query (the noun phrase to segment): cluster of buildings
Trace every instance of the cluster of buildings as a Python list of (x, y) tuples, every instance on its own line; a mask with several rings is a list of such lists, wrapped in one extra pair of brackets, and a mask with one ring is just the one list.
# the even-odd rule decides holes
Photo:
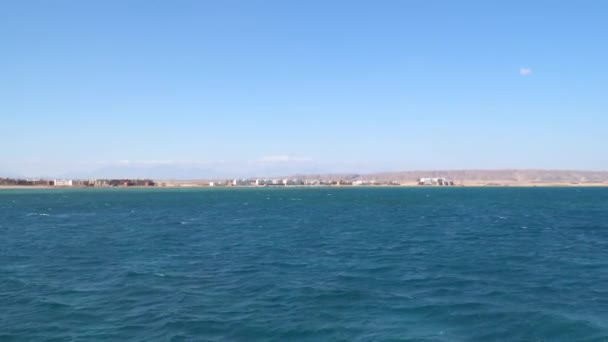
[(156, 186), (156, 183), (150, 179), (97, 179), (83, 180), (61, 179), (54, 179), (50, 180), (44, 179), (24, 179), (4, 178), (0, 178), (0, 185), (9, 186), (44, 186), (67, 187), (133, 187), (131, 186), (145, 187)]
[(140, 187), (153, 187), (157, 185), (155, 181), (150, 179), (95, 179), (91, 180), (84, 181), (86, 186), (93, 187), (131, 187), (135, 186)]
[(259, 178), (257, 179), (238, 179), (230, 180), (210, 181), (207, 186), (216, 187), (227, 187), (231, 186), (240, 187), (261, 187), (282, 186), (362, 186), (401, 185), (397, 182), (392, 181), (388, 182), (382, 182), (363, 180), (345, 180), (341, 179), (333, 180), (308, 179), (288, 178), (284, 179), (276, 178)]
[[(311, 179), (287, 178), (259, 178), (255, 179), (241, 178), (243, 179), (223, 180), (216, 180), (203, 183), (198, 183), (190, 184), (190, 186), (233, 187), (274, 187), (297, 186), (396, 186), (403, 185), (395, 181), (381, 181), (358, 179), (337, 179), (333, 180)], [(166, 183), (158, 183), (151, 179), (91, 179), (87, 180), (55, 179), (50, 180), (40, 179), (24, 179), (0, 178), (0, 186), (43, 186), (66, 187), (127, 187), (184, 186), (184, 184)], [(421, 186), (455, 186), (454, 181), (443, 177), (436, 177), (434, 178), (419, 178), (417, 184)]]
[(222, 181), (211, 181), (207, 184), (212, 187), (217, 186), (256, 186), (295, 186), (312, 185), (306, 181), (299, 179), (238, 179)]
[(0, 178), (0, 185), (5, 186), (49, 186), (51, 181), (50, 180), (34, 179), (27, 179), (7, 178)]
[(451, 180), (444, 178), (420, 178), (418, 182), (418, 185), (425, 186), (453, 186), (455, 185), (453, 180)]

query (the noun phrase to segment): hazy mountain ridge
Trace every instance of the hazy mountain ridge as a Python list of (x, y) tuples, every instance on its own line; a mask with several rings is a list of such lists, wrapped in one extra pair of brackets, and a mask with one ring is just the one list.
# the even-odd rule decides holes
[[(415, 183), (421, 178), (428, 177), (444, 177), (452, 180), (457, 184), (495, 184), (499, 185), (536, 184), (608, 184), (608, 171), (558, 170), (526, 169), (467, 170), (422, 170), (368, 173), (293, 173), (287, 176), (277, 176), (281, 174), (270, 168), (263, 169), (261, 168), (256, 171), (257, 177), (244, 177), (248, 179), (267, 178), (277, 179), (294, 178), (309, 180), (335, 181), (339, 180), (350, 181), (360, 180), (375, 181), (383, 183), (396, 182), (404, 184)], [(101, 169), (91, 174), (65, 174), (62, 178), (80, 179), (97, 178), (149, 178), (159, 180), (203, 181), (242, 178), (229, 172), (224, 172), (210, 168), (184, 168), (178, 170), (172, 167), (156, 167), (114, 168)], [(12, 178), (26, 178), (24, 177), (16, 177), (8, 174), (1, 176)]]
[(359, 174), (355, 173), (349, 174), (335, 174), (297, 175), (291, 176), (308, 179), (315, 179), (328, 180), (333, 179), (356, 180), (375, 180), (381, 182), (395, 181), (400, 182), (416, 182), (419, 178), (428, 177), (444, 177), (462, 183), (494, 183), (507, 184), (530, 183), (577, 183), (608, 183), (608, 171), (592, 171), (558, 170), (513, 169), (499, 170), (424, 170)]

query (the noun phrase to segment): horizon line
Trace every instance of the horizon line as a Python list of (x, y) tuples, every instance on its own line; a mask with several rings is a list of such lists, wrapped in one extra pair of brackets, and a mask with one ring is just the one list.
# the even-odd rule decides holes
[(294, 173), (285, 175), (273, 176), (256, 175), (252, 176), (231, 176), (209, 177), (194, 178), (168, 177), (150, 177), (146, 176), (128, 177), (121, 176), (117, 177), (70, 177), (40, 176), (30, 177), (20, 176), (0, 175), (0, 179), (46, 180), (63, 179), (83, 180), (96, 179), (145, 179), (160, 180), (183, 181), (198, 181), (215, 180), (238, 179), (266, 179), (279, 178), (302, 177), (322, 177), (341, 176), (356, 177), (405, 173), (422, 173), (426, 172), (431, 173), (446, 172), (557, 172), (564, 173), (568, 172), (591, 173), (608, 173), (608, 169), (568, 169), (550, 168), (546, 169), (540, 168), (473, 168), (469, 169), (465, 168), (456, 168), (454, 169), (416, 169), (392, 171), (360, 172), (353, 171), (343, 172), (326, 172), (316, 173), (312, 172)]

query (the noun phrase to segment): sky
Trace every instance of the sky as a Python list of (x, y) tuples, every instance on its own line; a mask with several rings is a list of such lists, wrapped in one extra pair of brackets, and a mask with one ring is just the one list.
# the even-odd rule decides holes
[(608, 170), (608, 64), (608, 1), (343, 1), (339, 0), (225, 1), (108, 1), (0, 1), (0, 176), (47, 177), (97, 177), (108, 176), (178, 178), (229, 177), (301, 173), (360, 172), (437, 169), (489, 169), (510, 168)]

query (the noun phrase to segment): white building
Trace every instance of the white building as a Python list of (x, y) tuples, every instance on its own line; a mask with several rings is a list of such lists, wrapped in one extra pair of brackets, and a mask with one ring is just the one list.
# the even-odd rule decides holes
[(107, 180), (95, 180), (94, 182), (94, 186), (99, 187), (105, 187), (109, 186), (109, 181)]
[(450, 186), (454, 185), (454, 182), (445, 178), (420, 178), (418, 182), (419, 185), (425, 185), (444, 186)]
[(53, 181), (53, 185), (56, 186), (58, 186), (71, 187), (73, 184), (72, 180), (61, 179), (61, 180), (56, 179)]
[(232, 183), (228, 180), (229, 181), (211, 181), (207, 184), (211, 187), (223, 187), (227, 186)]
[(249, 185), (250, 182), (248, 180), (244, 179), (234, 179), (232, 183), (233, 186), (245, 186)]
[(282, 180), (283, 185), (288, 186), (300, 185), (304, 185), (304, 183), (302, 180), (294, 178), (295, 179), (286, 179)]

